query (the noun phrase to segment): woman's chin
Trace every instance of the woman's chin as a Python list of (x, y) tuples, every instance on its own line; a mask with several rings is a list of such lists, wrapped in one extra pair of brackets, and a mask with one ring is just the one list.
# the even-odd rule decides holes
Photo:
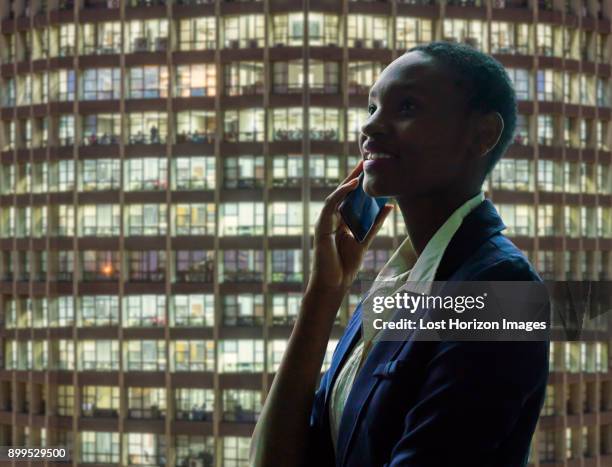
[(375, 178), (374, 179), (366, 177), (364, 180), (363, 186), (364, 192), (368, 195), (372, 197), (390, 197), (395, 195), (391, 189), (390, 185), (383, 180)]

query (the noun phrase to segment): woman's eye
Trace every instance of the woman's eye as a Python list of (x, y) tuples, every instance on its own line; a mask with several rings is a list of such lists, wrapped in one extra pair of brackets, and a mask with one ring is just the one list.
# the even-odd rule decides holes
[(370, 105), (369, 107), (368, 105), (368, 112), (371, 116), (371, 112), (369, 112), (373, 109), (375, 109), (375, 106), (374, 105)]

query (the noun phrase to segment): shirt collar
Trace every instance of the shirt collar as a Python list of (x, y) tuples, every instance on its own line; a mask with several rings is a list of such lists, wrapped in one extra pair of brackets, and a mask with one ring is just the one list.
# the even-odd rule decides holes
[(435, 278), (438, 267), (446, 249), (452, 238), (462, 224), (464, 218), (485, 199), (483, 191), (468, 200), (454, 211), (428, 242), (421, 254), (417, 255), (408, 235), (403, 241), (380, 271), (375, 281), (382, 281), (397, 280), (403, 275), (407, 275), (407, 283), (400, 288), (416, 293), (430, 293), (432, 283)]

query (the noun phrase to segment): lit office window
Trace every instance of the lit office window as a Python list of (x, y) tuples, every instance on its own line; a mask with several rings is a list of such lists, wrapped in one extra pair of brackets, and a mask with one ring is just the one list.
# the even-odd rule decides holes
[(125, 235), (165, 235), (167, 227), (166, 214), (166, 204), (133, 204), (124, 207), (124, 215)]
[(506, 69), (514, 87), (516, 94), (517, 100), (531, 100), (530, 75), (529, 70), (525, 69), (506, 68)]
[(223, 325), (230, 326), (245, 326), (262, 325), (264, 318), (263, 294), (249, 294), (245, 293), (236, 295), (224, 295), (222, 298), (222, 303)]
[(254, 282), (263, 280), (264, 266), (264, 252), (261, 250), (224, 250), (220, 252), (221, 256), (219, 264), (219, 278), (220, 282)]
[(512, 236), (516, 235), (521, 236), (534, 236), (534, 207), (526, 205), (517, 205), (499, 204), (498, 208), (500, 215), (507, 227), (506, 234)]
[(300, 308), (302, 299), (302, 294), (289, 292), (284, 294), (272, 294), (272, 325), (290, 325), (294, 323)]
[(159, 466), (166, 465), (166, 448), (165, 435), (161, 434), (145, 433), (128, 433), (123, 435), (124, 439), (124, 444), (127, 448), (128, 465), (153, 466)]
[(34, 340), (32, 343), (32, 360), (33, 362), (32, 369), (40, 371), (47, 371), (49, 367), (48, 366), (48, 342), (45, 340)]
[(556, 458), (555, 448), (556, 444), (555, 439), (557, 435), (555, 433), (562, 433), (550, 430), (545, 431), (541, 431), (538, 433), (539, 445), (539, 450), (538, 450), (540, 462), (554, 462)]
[(173, 158), (173, 170), (171, 171), (172, 181), (172, 189), (181, 190), (206, 189), (214, 189), (215, 185), (215, 161), (214, 157), (177, 157)]
[(123, 327), (156, 327), (165, 325), (165, 311), (166, 299), (165, 295), (128, 295), (123, 298)]
[(166, 388), (144, 387), (128, 387), (128, 404), (127, 417), (131, 419), (163, 419), (166, 414)]
[(603, 107), (610, 107), (610, 101), (609, 97), (610, 95), (608, 89), (609, 80), (601, 77), (597, 77), (596, 86), (596, 95), (597, 105)]
[(215, 203), (191, 203), (189, 204), (177, 204), (172, 206), (172, 235), (213, 235), (215, 228)]
[(100, 55), (107, 54), (119, 54), (121, 51), (121, 45), (122, 41), (121, 34), (121, 22), (104, 22), (83, 24), (81, 38), (82, 50), (84, 55), (96, 54)]
[[(223, 89), (225, 94), (233, 96), (238, 95), (243, 95), (262, 94), (264, 90), (263, 83), (263, 78), (264, 66), (263, 62), (243, 61), (226, 63), (223, 68)], [(275, 86), (277, 83), (277, 74), (279, 66), (284, 66), (285, 72), (287, 69), (287, 62), (274, 62), (273, 81)], [(287, 78), (288, 74), (284, 73), (282, 77)], [(276, 85), (273, 91), (277, 92)]]
[(349, 47), (358, 47), (385, 48), (389, 47), (390, 33), (393, 27), (390, 23), (390, 19), (385, 16), (379, 15), (348, 14), (347, 19), (347, 39)]
[(125, 357), (124, 361), (126, 366), (126, 371), (164, 371), (166, 368), (165, 341), (161, 340), (131, 340), (123, 342), (124, 353)]
[(119, 387), (113, 386), (85, 386), (82, 388), (81, 401), (81, 417), (118, 417), (120, 401), (119, 392)]
[(9, 370), (18, 369), (17, 355), (18, 351), (17, 350), (17, 341), (13, 340), (7, 340), (4, 344), (4, 361), (5, 369)]
[[(237, 203), (222, 203), (220, 209), (220, 222), (219, 226), (220, 236), (243, 235), (263, 235), (264, 211), (264, 205), (260, 202), (239, 202)], [(300, 205), (302, 203), (295, 203)]]
[(48, 311), (49, 315), (49, 327), (69, 327), (73, 325), (74, 321), (74, 317), (73, 296), (60, 296), (49, 299), (49, 307)]
[(154, 51), (161, 52), (166, 50), (168, 46), (168, 19), (153, 19), (149, 20), (140, 20), (128, 21), (125, 25), (127, 39), (124, 41), (125, 53), (133, 53)]
[(75, 138), (75, 124), (73, 115), (60, 115), (58, 125), (58, 140), (59, 146), (69, 146), (74, 144)]
[(190, 110), (176, 113), (176, 143), (213, 143), (216, 130), (216, 119), (214, 111), (200, 110)]
[[(49, 171), (49, 191), (70, 191), (74, 188), (75, 172), (74, 160), (61, 160), (56, 162), (51, 163)], [(17, 184), (17, 191), (19, 191), (19, 184)]]
[(578, 163), (576, 162), (565, 161), (564, 168), (564, 191), (571, 193), (580, 193), (580, 168)]
[(230, 142), (253, 141), (263, 142), (264, 132), (264, 113), (263, 109), (252, 108), (254, 109), (226, 110), (223, 118), (224, 124), (224, 140)]
[(118, 251), (98, 250), (84, 250), (79, 252), (80, 259), (81, 279), (84, 281), (115, 281), (119, 279), (120, 275), (120, 257)]
[(409, 49), (418, 45), (432, 41), (433, 37), (432, 32), (432, 21), (429, 19), (406, 17), (397, 17), (396, 22), (396, 49)]
[(254, 390), (227, 389), (223, 391), (223, 420), (233, 422), (257, 422), (262, 409), (261, 396), (261, 392)]
[(167, 66), (145, 66), (143, 67), (133, 67), (128, 69), (128, 98), (136, 99), (151, 98), (163, 98), (168, 97), (169, 76)]
[(554, 205), (538, 205), (538, 236), (550, 236), (555, 235), (554, 210)]
[(76, 28), (75, 24), (61, 24), (58, 28), (54, 28), (55, 32), (56, 41), (52, 41), (57, 45), (58, 49), (57, 52), (60, 57), (62, 57), (74, 55), (75, 51), (76, 37)]
[(176, 406), (175, 416), (177, 420), (211, 421), (214, 410), (214, 393), (213, 389), (179, 388), (174, 390)]
[(219, 340), (219, 371), (224, 373), (229, 372), (263, 372), (263, 340), (241, 339), (239, 340)]
[(79, 356), (79, 370), (92, 370), (96, 371), (119, 370), (119, 342), (116, 340), (84, 340), (78, 342)]
[(270, 259), (270, 278), (271, 282), (301, 282), (303, 278), (302, 250), (298, 249), (288, 250), (275, 250), (277, 249), (269, 251)]
[(521, 54), (525, 55), (530, 54), (532, 48), (531, 43), (532, 25), (523, 23), (513, 23), (492, 21), (490, 24), (491, 30), (491, 53), (498, 54)]
[[(32, 312), (33, 328), (43, 328), (48, 326), (48, 298), (42, 298), (40, 299), (32, 299)], [(10, 317), (10, 313), (15, 302), (13, 301), (6, 304), (5, 309), (6, 314), (8, 311), (7, 318)], [(5, 324), (8, 330), (8, 318)]]
[(58, 341), (50, 343), (56, 352), (57, 350), (57, 357), (58, 359), (56, 364), (55, 369), (64, 370), (74, 370), (74, 341), (70, 340), (61, 339)]
[(538, 121), (537, 119), (538, 127), (537, 129), (538, 133), (538, 144), (543, 145), (552, 145), (553, 141), (554, 134), (554, 130), (553, 115), (538, 115)]
[(80, 433), (81, 447), (80, 445), (81, 456), (81, 462), (88, 463), (118, 463), (120, 450), (119, 439), (119, 433), (114, 432), (84, 431)]
[(286, 140), (302, 140), (303, 116), (303, 109), (300, 107), (292, 107), (290, 108), (272, 108), (272, 125), (270, 125), (270, 139), (275, 141)]
[(340, 23), (340, 19), (339, 15), (314, 12), (309, 12), (307, 29), (308, 31), (309, 44), (312, 46), (342, 46), (342, 31), (343, 27)]
[(536, 24), (536, 31), (537, 53), (538, 55), (547, 56), (553, 56), (553, 29), (551, 25), (547, 24)]
[(78, 325), (83, 327), (104, 326), (117, 325), (119, 321), (119, 297), (111, 295), (85, 295), (77, 298), (79, 307), (78, 312)]
[(131, 113), (127, 114), (128, 120), (128, 144), (161, 144), (165, 143), (167, 134), (167, 114), (164, 112), (143, 112), (141, 113)]
[(309, 135), (311, 140), (338, 141), (342, 141), (342, 115), (337, 108), (333, 108), (311, 107), (308, 113), (310, 129)]
[(226, 436), (222, 438), (223, 442), (223, 463), (224, 467), (240, 467), (247, 464), (249, 459), (249, 448), (251, 439), (248, 437), (242, 437)]
[(82, 118), (82, 132), (81, 144), (87, 146), (118, 144), (121, 131), (121, 119), (119, 114), (97, 114), (93, 115), (87, 115)]
[(245, 47), (263, 47), (264, 41), (265, 28), (264, 23), (265, 19), (263, 14), (243, 14), (238, 16), (224, 16), (222, 30), (224, 33), (223, 46), (232, 48)]
[(212, 283), (214, 276), (214, 251), (206, 250), (173, 250), (175, 261), (175, 271), (174, 282), (203, 282)]
[(88, 159), (79, 161), (80, 175), (78, 189), (80, 191), (91, 191), (118, 190), (120, 187), (120, 161), (117, 159)]
[(263, 156), (257, 156), (241, 155), (237, 157), (230, 157), (224, 158), (224, 168), (223, 172), (225, 188), (250, 188), (263, 187), (264, 183), (264, 160)]
[(291, 202), (273, 202), (269, 204), (269, 235), (300, 235), (302, 232), (303, 223), (302, 216), (303, 203)]
[(443, 19), (443, 40), (465, 43), (483, 52), (487, 52), (487, 31), (486, 22), (478, 20), (454, 19)]
[(74, 391), (75, 387), (71, 385), (60, 385), (57, 387), (56, 400), (56, 406), (57, 414), (61, 416), (73, 416), (74, 395)]
[(81, 100), (111, 100), (120, 98), (121, 90), (121, 72), (119, 68), (94, 68), (81, 71)]
[(216, 45), (216, 25), (214, 16), (183, 19), (179, 20), (178, 37), (178, 50), (199, 50), (214, 49)]
[(160, 190), (165, 190), (167, 185), (167, 158), (131, 158), (124, 161), (124, 190), (129, 191)]
[[(211, 96), (215, 96), (215, 89), (217, 82), (217, 71), (214, 64), (207, 63), (203, 64), (177, 65), (176, 70), (176, 88), (175, 97), (188, 97)], [(260, 66), (263, 68), (263, 64)]]
[[(278, 14), (272, 17), (272, 40), (273, 46), (300, 46), (303, 44), (304, 28), (304, 16), (302, 12), (296, 12), (292, 13)], [(319, 23), (313, 28), (316, 29), (321, 24)]]
[[(74, 70), (60, 70), (56, 72), (52, 72), (51, 77), (51, 101), (75, 101), (76, 76)], [(18, 100), (19, 102), (19, 95)]]
[(364, 126), (369, 118), (369, 113), (367, 108), (349, 108), (347, 111), (347, 115), (348, 133), (347, 138), (349, 141), (353, 141), (358, 142), (361, 132), (362, 127)]
[(302, 155), (294, 154), (286, 155), (274, 156), (272, 162), (272, 183), (274, 187), (295, 187), (300, 186), (303, 180), (303, 163)]
[(175, 295), (171, 297), (171, 306), (170, 310), (171, 316), (171, 326), (182, 327), (202, 327), (200, 326), (212, 327), (214, 323), (214, 295), (210, 294), (191, 294), (187, 295)]
[(156, 250), (152, 251), (126, 251), (127, 255), (128, 271), (128, 281), (134, 281), (150, 282), (153, 281), (164, 281), (166, 272), (166, 254), (165, 250)]
[(190, 463), (199, 463), (205, 467), (214, 466), (214, 438), (211, 436), (183, 435), (177, 435), (175, 438), (176, 452), (176, 459), (177, 465), (190, 465)]
[(277, 372), (280, 366), (282, 359), (284, 353), (287, 347), (287, 339), (276, 339), (268, 341), (268, 372)]
[(97, 204), (95, 205), (82, 205), (78, 207), (78, 236), (119, 236), (120, 205), (116, 204)]
[(532, 191), (534, 187), (534, 180), (532, 167), (533, 165), (532, 161), (524, 159), (514, 159), (502, 158), (497, 164), (493, 170), (491, 175), (493, 188), (518, 191)]
[(334, 187), (340, 183), (340, 162), (339, 157), (331, 155), (327, 155), (311, 154), (309, 164), (311, 186), (321, 187), (326, 186), (332, 186)]
[(172, 371), (214, 371), (214, 341), (210, 340), (176, 340), (171, 343), (171, 352), (174, 357)]

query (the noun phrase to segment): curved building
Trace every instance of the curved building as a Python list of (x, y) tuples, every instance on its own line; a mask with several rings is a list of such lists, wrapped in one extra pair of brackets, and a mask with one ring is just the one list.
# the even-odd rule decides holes
[[(121, 0), (5, 0), (0, 3), (0, 295), (2, 366), (0, 370), (0, 446), (71, 446), (71, 465), (212, 466), (236, 467), (246, 465), (250, 435), (291, 330), (309, 274), (313, 224), (324, 199), (359, 159), (357, 137), (367, 114), (368, 92), (382, 68), (412, 46), (433, 40), (460, 40), (495, 56), (508, 68), (520, 99), (517, 138), (486, 184), (508, 228), (506, 233), (525, 251), (545, 278), (560, 280), (609, 280), (612, 276), (611, 37), (612, 0), (289, 1)], [(553, 342), (551, 349), (551, 375), (545, 407), (532, 445), (531, 466), (612, 466), (612, 383), (607, 316), (587, 321), (589, 342)], [(372, 279), (406, 234), (399, 211), (390, 216), (367, 255), (359, 277)], [(324, 369), (359, 297), (355, 288), (340, 311), (324, 365)]]

